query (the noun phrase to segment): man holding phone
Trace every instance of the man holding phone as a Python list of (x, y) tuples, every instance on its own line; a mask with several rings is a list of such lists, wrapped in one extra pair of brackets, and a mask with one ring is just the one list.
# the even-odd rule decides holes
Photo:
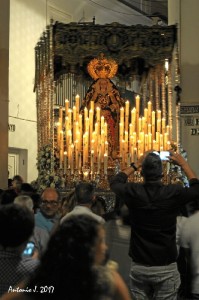
[[(164, 185), (161, 181), (163, 175), (162, 162), (159, 153), (147, 152), (138, 162), (138, 166), (134, 163), (129, 167), (116, 175), (111, 179), (110, 186), (112, 190), (119, 198), (123, 199), (129, 210), (131, 221), (131, 233), (129, 254), (132, 260), (130, 278), (130, 283), (133, 299), (141, 300), (148, 299), (165, 299), (172, 300), (177, 299), (177, 293), (180, 283), (180, 276), (177, 267), (176, 258), (177, 260), (176, 233), (176, 218), (179, 212), (180, 208), (186, 204), (199, 198), (199, 181), (196, 175), (187, 162), (180, 154), (170, 151), (169, 160), (173, 163), (180, 166), (185, 173), (189, 180), (190, 188), (175, 184)], [(138, 169), (141, 166), (141, 173), (144, 178), (144, 183), (139, 183), (127, 182), (128, 176)]]
[(34, 217), (31, 211), (27, 207), (23, 207), (16, 204), (9, 204), (7, 205), (2, 205), (0, 208), (0, 268), (1, 272), (0, 285), (0, 298), (6, 291), (7, 293), (10, 286), (13, 288), (23, 280), (32, 274), (39, 263), (39, 261), (30, 257), (23, 257), (22, 254), (27, 244), (29, 237), (32, 235), (34, 226)]

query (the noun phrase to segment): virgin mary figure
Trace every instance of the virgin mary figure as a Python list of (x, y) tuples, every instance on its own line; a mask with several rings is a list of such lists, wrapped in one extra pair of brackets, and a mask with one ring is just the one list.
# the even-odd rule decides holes
[(99, 107), (101, 112), (101, 116), (104, 116), (104, 119), (107, 124), (107, 135), (109, 147), (109, 157), (116, 158), (118, 152), (119, 140), (119, 125), (120, 107), (124, 107), (124, 101), (121, 96), (119, 91), (115, 85), (110, 79), (110, 78), (114, 77), (117, 71), (117, 65), (115, 61), (110, 59), (106, 59), (102, 54), (99, 59), (93, 59), (88, 65), (88, 71), (94, 81), (89, 88), (82, 103), (81, 112), (85, 107), (89, 108), (91, 101), (94, 101), (94, 108)]

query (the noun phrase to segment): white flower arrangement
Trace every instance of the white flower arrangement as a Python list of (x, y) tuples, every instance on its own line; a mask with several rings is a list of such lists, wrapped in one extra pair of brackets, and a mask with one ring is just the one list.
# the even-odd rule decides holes
[(54, 148), (54, 152), (51, 145), (47, 144), (48, 145), (44, 145), (38, 152), (37, 161), (38, 176), (37, 180), (32, 183), (38, 191), (42, 191), (43, 190), (47, 187), (57, 188), (58, 189), (63, 187), (63, 178), (58, 174), (59, 164), (59, 152), (57, 148)]

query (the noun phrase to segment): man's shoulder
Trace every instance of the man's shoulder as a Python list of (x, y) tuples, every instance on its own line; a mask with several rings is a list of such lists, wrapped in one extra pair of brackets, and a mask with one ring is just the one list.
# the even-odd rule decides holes
[(100, 216), (92, 212), (89, 208), (82, 206), (75, 206), (73, 210), (63, 217), (60, 222), (61, 224), (66, 220), (75, 215), (80, 215), (85, 214), (90, 216), (94, 218), (99, 222), (101, 223), (105, 223), (105, 220)]
[(39, 220), (44, 218), (43, 213), (42, 215), (41, 211), (38, 211), (35, 215), (35, 220)]

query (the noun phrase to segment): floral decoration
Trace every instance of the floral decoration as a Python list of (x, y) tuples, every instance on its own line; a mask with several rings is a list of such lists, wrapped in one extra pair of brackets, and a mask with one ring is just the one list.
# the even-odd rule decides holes
[(46, 187), (50, 187), (60, 189), (64, 187), (64, 183), (63, 178), (59, 173), (59, 149), (55, 148), (54, 147), (54, 151), (52, 150), (52, 146), (49, 144), (42, 146), (41, 148), (38, 152), (37, 160), (38, 178), (31, 184), (39, 191), (43, 191)]

